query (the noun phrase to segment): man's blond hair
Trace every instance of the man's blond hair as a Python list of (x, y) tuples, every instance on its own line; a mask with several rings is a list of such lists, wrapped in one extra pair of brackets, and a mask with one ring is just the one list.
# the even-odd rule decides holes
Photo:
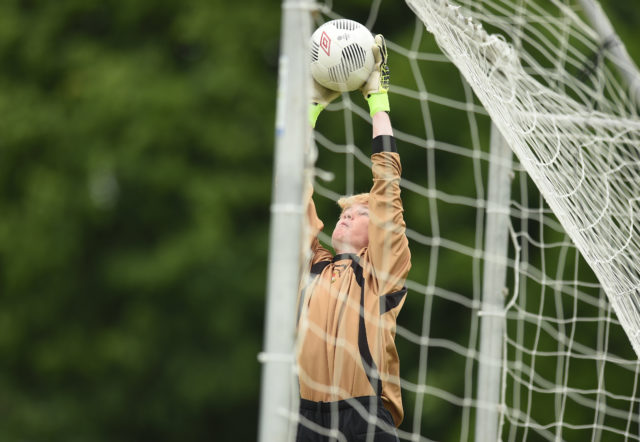
[(343, 211), (355, 205), (363, 205), (368, 206), (369, 198), (369, 193), (362, 193), (360, 194), (342, 197), (336, 202)]

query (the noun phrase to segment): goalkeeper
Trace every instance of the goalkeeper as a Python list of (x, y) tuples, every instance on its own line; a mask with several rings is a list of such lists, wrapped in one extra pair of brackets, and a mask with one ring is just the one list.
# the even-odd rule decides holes
[[(368, 103), (373, 124), (372, 161), (373, 184), (369, 193), (341, 198), (338, 202), (342, 212), (332, 234), (333, 255), (318, 242), (317, 235), (324, 225), (317, 215), (313, 201), (309, 195), (308, 220), (312, 230), (309, 241), (312, 253), (309, 282), (300, 294), (297, 352), (301, 401), (297, 441), (329, 441), (331, 428), (339, 430), (347, 441), (398, 441), (395, 429), (403, 419), (398, 356), (394, 341), (397, 316), (403, 304), (407, 290), (404, 283), (411, 265), (399, 186), (401, 167), (389, 116), (387, 51), (384, 38), (379, 34), (375, 39), (374, 54), (376, 62), (375, 69), (361, 90)], [(339, 93), (324, 88), (315, 82), (310, 118), (313, 127), (319, 114)]]

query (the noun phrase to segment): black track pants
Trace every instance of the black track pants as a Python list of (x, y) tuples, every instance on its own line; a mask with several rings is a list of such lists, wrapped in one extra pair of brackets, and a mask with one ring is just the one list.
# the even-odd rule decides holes
[[(373, 396), (369, 397), (359, 397), (333, 402), (317, 402), (300, 399), (300, 412), (301, 420), (298, 426), (296, 442), (328, 442), (332, 441), (353, 442), (398, 442), (394, 424), (390, 413), (384, 407), (380, 398)], [(378, 418), (373, 425), (368, 422), (368, 418), (373, 415)], [(331, 439), (331, 429), (337, 429), (339, 433)], [(367, 439), (370, 432), (374, 434), (373, 439)], [(320, 431), (313, 424), (320, 426)]]

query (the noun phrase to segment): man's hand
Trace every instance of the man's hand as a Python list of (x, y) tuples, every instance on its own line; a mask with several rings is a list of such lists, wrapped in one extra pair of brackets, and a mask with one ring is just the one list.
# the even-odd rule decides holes
[(372, 48), (375, 62), (374, 68), (368, 79), (360, 89), (368, 103), (371, 117), (380, 111), (384, 111), (389, 112), (390, 108), (388, 98), (389, 83), (390, 81), (389, 68), (387, 62), (387, 50), (384, 37), (379, 33), (375, 38), (375, 42)]
[(312, 127), (314, 127), (319, 114), (325, 108), (336, 98), (340, 95), (340, 92), (334, 91), (321, 85), (312, 77), (311, 79), (312, 83), (312, 102), (309, 111), (309, 120)]
[(325, 108), (334, 100), (341, 94), (339, 92), (329, 89), (325, 87), (320, 84), (312, 77), (312, 103), (319, 104), (324, 108)]

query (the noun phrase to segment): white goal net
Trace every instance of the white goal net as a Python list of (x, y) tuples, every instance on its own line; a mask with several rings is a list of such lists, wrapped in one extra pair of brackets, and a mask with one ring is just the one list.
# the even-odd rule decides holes
[[(405, 417), (397, 432), (401, 441), (541, 441), (640, 441), (640, 169), (640, 126), (637, 85), (628, 83), (636, 74), (618, 37), (599, 35), (593, 22), (592, 0), (407, 0), (406, 4), (390, 0), (374, 0), (366, 2), (319, 2), (314, 16), (315, 26), (334, 18), (353, 18), (386, 37), (391, 71), (391, 116), (403, 166), (402, 195), (412, 258), (406, 301), (397, 322), (397, 342)], [(317, 150), (314, 185), (317, 211), (328, 227), (319, 239), (329, 246), (332, 221), (339, 214), (336, 202), (339, 196), (369, 191), (371, 180), (369, 153), (370, 120), (364, 99), (358, 93), (344, 94), (322, 113), (313, 136)], [(295, 422), (298, 416), (294, 407), (288, 416)]]

